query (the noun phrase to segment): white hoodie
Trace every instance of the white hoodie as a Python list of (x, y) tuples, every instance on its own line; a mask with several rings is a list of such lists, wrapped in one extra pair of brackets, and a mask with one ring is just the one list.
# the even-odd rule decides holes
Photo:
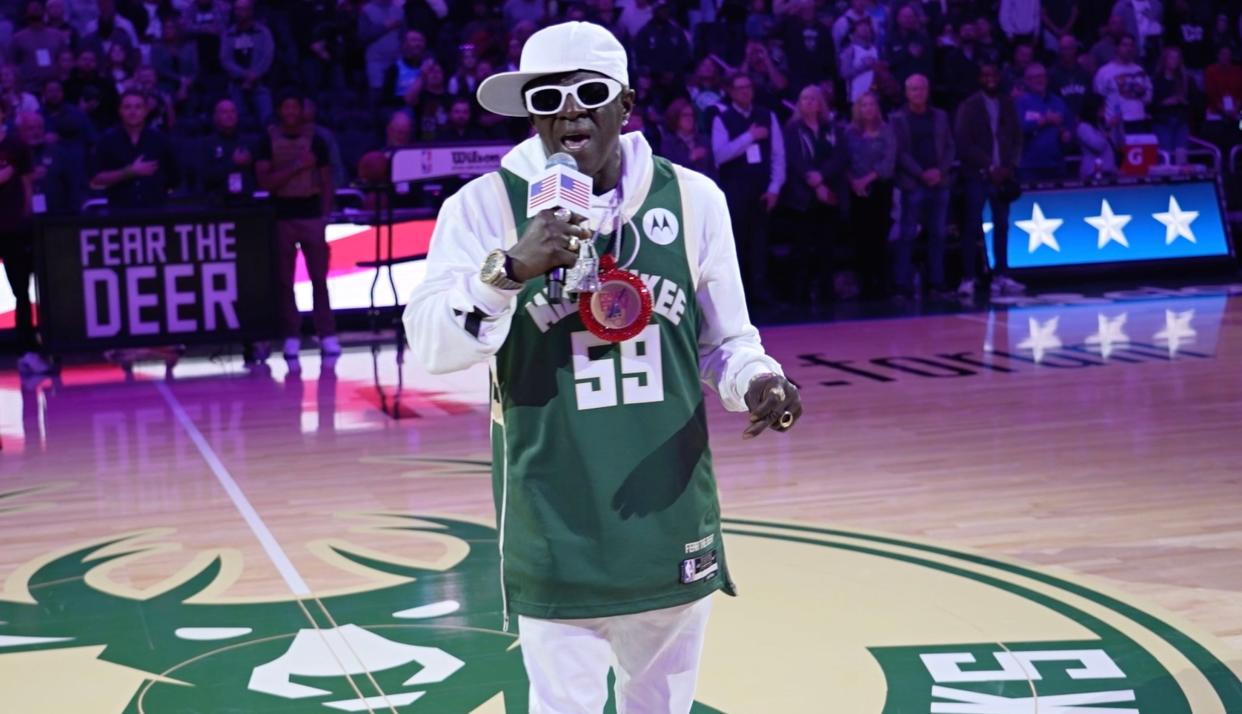
[[(460, 370), (490, 359), (501, 348), (508, 334), (518, 290), (499, 290), (480, 281), (480, 269), (489, 251), (510, 248), (518, 241), (511, 206), (500, 175), (494, 173), (473, 180), (443, 203), (430, 244), (425, 280), (413, 291), (402, 318), (412, 352), (430, 373), (443, 373)], [(703, 318), (699, 342), (699, 372), (704, 384), (718, 392), (729, 411), (746, 411), (744, 395), (751, 378), (764, 373), (783, 374), (780, 365), (764, 353), (757, 329), (750, 323), (744, 298), (727, 204), (723, 193), (708, 177), (678, 166), (687, 253), (695, 280), (695, 293)], [(621, 213), (623, 221), (630, 221), (645, 200), (654, 170), (652, 149), (640, 132), (621, 135), (623, 164)], [(527, 180), (545, 169), (546, 154), (537, 136), (520, 143), (502, 159), (502, 166)], [(596, 229), (614, 195), (612, 191), (593, 198), (589, 227)], [(466, 330), (466, 317), (476, 311), (484, 315), (477, 336)]]

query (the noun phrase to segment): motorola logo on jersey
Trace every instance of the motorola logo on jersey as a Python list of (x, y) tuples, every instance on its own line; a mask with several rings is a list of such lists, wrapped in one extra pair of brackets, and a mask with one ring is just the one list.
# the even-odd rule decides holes
[(642, 224), (645, 235), (653, 242), (659, 245), (667, 245), (671, 243), (677, 238), (679, 230), (679, 223), (675, 215), (667, 209), (658, 207), (649, 210), (643, 215)]

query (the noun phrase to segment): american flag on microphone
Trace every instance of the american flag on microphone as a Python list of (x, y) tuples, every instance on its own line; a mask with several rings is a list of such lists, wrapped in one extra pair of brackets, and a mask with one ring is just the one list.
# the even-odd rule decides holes
[(560, 178), (562, 193), (569, 199), (575, 203), (581, 205), (590, 206), (592, 191), (591, 185), (572, 176), (567, 174), (562, 174)]
[(557, 192), (555, 191), (557, 178), (556, 174), (545, 176), (541, 181), (531, 183), (529, 188), (528, 203), (528, 207), (533, 209), (551, 201), (556, 198)]

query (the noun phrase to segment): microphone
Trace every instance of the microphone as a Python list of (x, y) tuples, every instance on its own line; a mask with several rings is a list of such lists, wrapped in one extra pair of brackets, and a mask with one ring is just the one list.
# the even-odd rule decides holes
[[(548, 157), (544, 171), (531, 179), (528, 190), (527, 217), (532, 217), (543, 210), (563, 208), (580, 217), (589, 217), (591, 199), (593, 192), (593, 180), (577, 170), (577, 162), (570, 154), (559, 152)], [(555, 303), (563, 302), (564, 285), (566, 270), (563, 266), (549, 270), (547, 277), (547, 292), (549, 301)]]

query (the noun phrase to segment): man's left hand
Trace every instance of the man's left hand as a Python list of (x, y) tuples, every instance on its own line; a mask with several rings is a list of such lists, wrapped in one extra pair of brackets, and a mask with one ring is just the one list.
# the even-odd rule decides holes
[(750, 383), (745, 398), (751, 423), (743, 432), (743, 439), (753, 438), (768, 428), (780, 432), (789, 431), (802, 415), (802, 406), (798, 388), (785, 378), (774, 374), (757, 376)]

